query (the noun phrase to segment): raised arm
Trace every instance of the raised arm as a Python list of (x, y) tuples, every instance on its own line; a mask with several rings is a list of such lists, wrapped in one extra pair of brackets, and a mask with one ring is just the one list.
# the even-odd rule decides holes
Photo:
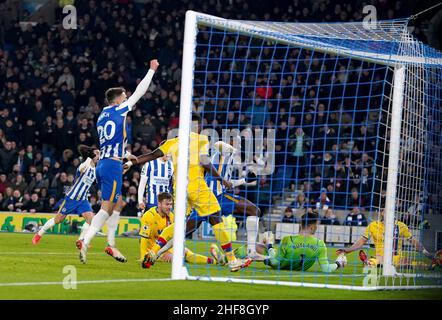
[(144, 199), (144, 195), (147, 182), (148, 179), (146, 175), (141, 175), (140, 180), (140, 182), (138, 188), (138, 204), (140, 209), (143, 210), (145, 209)]
[(330, 273), (338, 269), (338, 268), (342, 268), (346, 266), (347, 262), (347, 261), (344, 255), (341, 256), (336, 259), (334, 263), (330, 263), (328, 259), (326, 247), (324, 243), (323, 245), (319, 246), (318, 258), (318, 262), (320, 266), (322, 272), (326, 273)]
[(128, 99), (128, 100), (123, 103), (123, 107), (126, 104), (130, 112), (133, 108), (133, 107), (138, 101), (147, 91), (148, 89), (154, 74), (157, 69), (159, 65), (158, 61), (155, 59), (150, 61), (150, 68), (147, 74), (146, 75), (138, 85), (136, 89), (133, 93)]
[(422, 252), (427, 258), (432, 259), (434, 258), (434, 254), (433, 254), (426, 250), (424, 246), (415, 238), (414, 237), (410, 237), (410, 240), (415, 249), (419, 252)]
[(125, 173), (135, 164), (143, 164), (161, 157), (165, 155), (164, 154), (160, 149), (157, 149), (152, 152), (142, 155), (138, 157), (137, 158), (127, 162), (123, 165), (123, 173)]

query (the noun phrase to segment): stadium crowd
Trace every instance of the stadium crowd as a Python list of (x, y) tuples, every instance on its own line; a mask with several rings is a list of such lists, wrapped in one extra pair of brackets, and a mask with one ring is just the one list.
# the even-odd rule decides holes
[[(0, 211), (37, 212), (50, 212), (74, 179), (75, 171), (80, 162), (76, 146), (80, 144), (98, 145), (95, 123), (104, 103), (104, 92), (108, 87), (121, 86), (132, 91), (144, 74), (149, 61), (155, 57), (160, 61), (160, 67), (148, 92), (137, 105), (136, 110), (128, 117), (127, 126), (129, 150), (137, 156), (156, 148), (178, 124), (184, 13), (189, 9), (233, 19), (300, 21), (361, 21), (363, 1), (285, 1), (278, 2), (233, 0), (229, 1), (148, 1), (143, 5), (125, 1), (107, 1), (74, 1), (78, 14), (78, 30), (66, 30), (59, 24), (50, 26), (42, 20), (35, 26), (28, 25), (24, 31), (16, 22), (0, 36)], [(257, 189), (248, 188), (247, 196), (264, 208), (269, 207), (273, 197), (279, 195), (286, 187), (301, 188), (301, 196), (291, 207), (308, 206), (324, 209), (329, 220), (334, 224), (332, 208), (347, 209), (351, 217), (371, 204), (366, 196), (372, 192), (375, 178), (374, 142), (369, 139), (377, 134), (376, 122), (379, 112), (367, 105), (363, 106), (365, 113), (321, 103), (313, 87), (307, 92), (308, 108), (300, 110), (299, 96), (288, 94), (283, 88), (291, 88), (294, 81), (305, 85), (306, 79), (302, 75), (296, 79), (285, 79), (286, 83), (254, 92), (247, 92), (231, 106), (219, 105), (207, 84), (214, 83), (206, 79), (203, 91), (199, 91), (195, 107), (204, 117), (204, 126), (218, 129), (224, 125), (243, 128), (261, 124), (276, 127), (276, 169), (272, 176), (260, 176)], [(137, 190), (140, 179), (140, 171), (132, 170), (125, 178), (122, 192), (126, 204), (121, 215), (137, 215)], [(409, 16), (408, 8), (400, 1), (374, 1), (378, 9), (378, 17), (387, 19)], [(100, 200), (99, 190), (92, 188), (90, 201), (98, 211)], [(340, 82), (352, 76), (344, 69), (338, 76)], [(264, 83), (275, 83), (282, 79), (258, 79)], [(320, 134), (324, 136), (323, 143), (311, 143)], [(57, 9), (57, 21), (62, 21), (62, 11)], [(361, 75), (369, 81), (371, 75), (369, 71)], [(287, 100), (286, 104), (276, 105), (277, 99)], [(226, 76), (221, 85), (234, 80)], [(241, 194), (247, 191), (239, 188), (234, 191)], [(312, 56), (313, 70), (318, 66)], [(267, 56), (273, 54), (270, 50), (263, 53)]]

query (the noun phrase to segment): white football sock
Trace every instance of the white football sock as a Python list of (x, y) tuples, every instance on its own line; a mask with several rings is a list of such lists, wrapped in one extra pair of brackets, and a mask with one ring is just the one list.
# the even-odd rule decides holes
[(80, 240), (84, 238), (86, 232), (90, 226), (87, 222), (83, 222), (85, 223), (82, 226), (82, 230), (78, 239)]
[(107, 239), (108, 245), (114, 247), (115, 245), (115, 234), (117, 230), (120, 218), (120, 212), (116, 211), (113, 211), (113, 213), (106, 222), (107, 227), (108, 231), (107, 234)]
[(84, 244), (88, 246), (90, 242), (97, 232), (102, 228), (106, 221), (109, 217), (109, 215), (105, 210), (101, 209), (100, 210), (95, 216), (94, 216), (88, 229), (85, 233), (84, 238)]
[(54, 218), (52, 218), (48, 220), (42, 227), (38, 232), (38, 235), (42, 236), (47, 230), (51, 228), (55, 225), (55, 221)]
[(259, 217), (255, 216), (248, 216), (246, 220), (247, 241), (247, 251), (249, 255), (251, 254), (255, 254), (256, 252), (256, 241), (259, 229)]

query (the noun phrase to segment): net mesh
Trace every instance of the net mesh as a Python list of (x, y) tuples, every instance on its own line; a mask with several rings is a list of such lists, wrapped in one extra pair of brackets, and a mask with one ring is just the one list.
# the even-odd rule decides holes
[[(302, 216), (310, 210), (319, 214), (320, 224), (315, 234), (316, 245), (325, 242), (330, 265), (336, 258), (335, 250), (356, 242), (365, 234), (371, 238), (362, 249), (381, 266), (383, 251), (380, 246), (383, 228), (381, 211), (385, 208), (390, 148), (395, 66), (405, 65), (405, 73), (400, 134), (400, 143), (393, 231), (393, 265), (401, 276), (392, 278), (380, 277), (381, 269), (363, 266), (357, 252), (347, 255), (348, 267), (332, 272), (325, 272), (318, 260), (308, 262), (302, 254), (274, 265), (257, 261), (236, 273), (230, 273), (226, 267), (186, 262), (189, 275), (200, 277), (226, 277), (233, 279), (269, 280), (275, 283), (317, 284), (323, 286), (410, 286), (435, 283), (435, 272), (428, 273), (428, 261), (416, 249), (405, 229), (432, 250), (435, 244), (426, 242), (428, 217), (441, 212), (441, 66), (442, 54), (416, 41), (407, 31), (407, 20), (382, 21), (368, 29), (363, 23), (325, 24), (299, 24), (251, 21), (233, 21), (202, 15), (198, 19), (193, 85), (193, 111), (202, 117), (202, 126), (212, 145), (210, 153), (215, 167), (224, 174), (223, 163), (213, 143), (221, 140), (238, 148), (230, 165), (229, 180), (243, 180), (243, 185), (221, 192), (218, 197), (225, 227), (230, 233), (238, 257), (245, 257), (249, 211), (244, 202), (252, 203), (260, 217), (257, 243), (267, 239), (262, 232), (271, 231), (276, 237), (275, 249), (284, 250), (284, 237), (300, 234)], [(187, 249), (210, 256), (211, 244), (217, 242), (207, 219), (187, 240)], [(367, 225), (377, 221), (376, 228), (371, 226), (372, 233), (366, 231)], [(269, 258), (268, 246), (263, 246), (262, 254)]]

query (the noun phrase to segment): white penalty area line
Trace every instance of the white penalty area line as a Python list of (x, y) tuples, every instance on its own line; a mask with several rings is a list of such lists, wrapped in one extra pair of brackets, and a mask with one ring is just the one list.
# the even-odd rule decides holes
[[(93, 280), (77, 281), (69, 282), (69, 285), (86, 284), (101, 284), (110, 283), (143, 282), (155, 282), (170, 281), (174, 281), (170, 278), (147, 279), (146, 278), (138, 279), (119, 279), (97, 280)], [(0, 287), (17, 286), (34, 286), (57, 285), (62, 285), (65, 283), (61, 281), (57, 281), (55, 282), (28, 282), (6, 283), (0, 283)]]

